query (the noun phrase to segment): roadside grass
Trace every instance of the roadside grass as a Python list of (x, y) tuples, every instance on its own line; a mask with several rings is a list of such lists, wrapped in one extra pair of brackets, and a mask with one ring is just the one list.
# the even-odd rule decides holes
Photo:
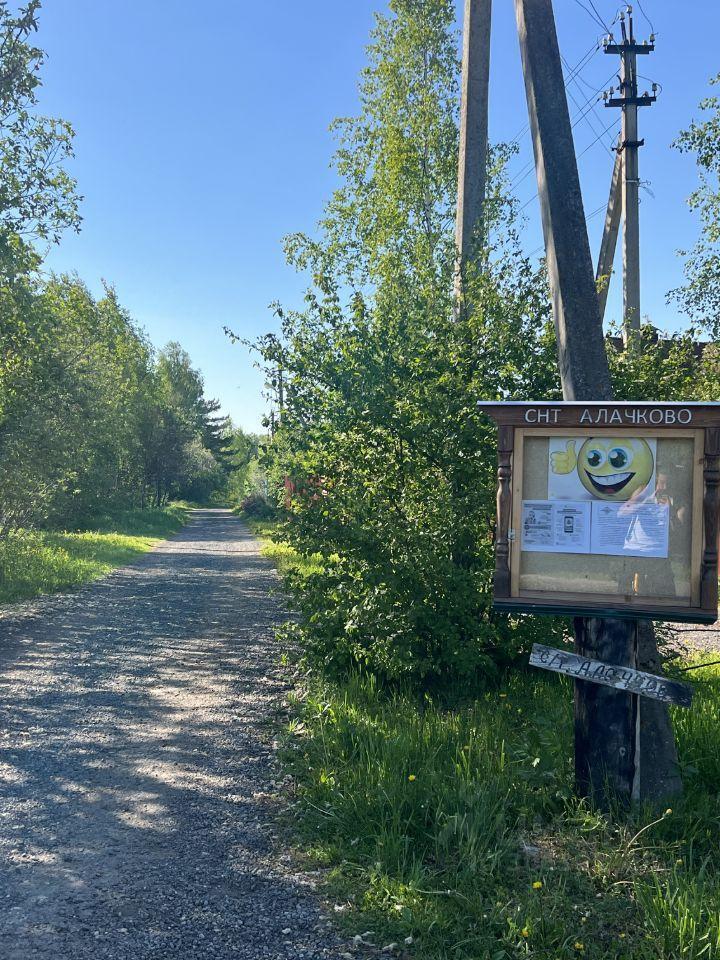
[(103, 517), (94, 522), (92, 530), (61, 532), (38, 530), (19, 530), (0, 540), (0, 603), (16, 602), (46, 594), (70, 590), (107, 574), (116, 567), (127, 564), (182, 527), (188, 517), (189, 507), (183, 503), (174, 503), (164, 508), (126, 511), (114, 517)]
[(272, 520), (258, 520), (239, 513), (244, 522), (261, 542), (261, 553), (275, 564), (282, 577), (296, 576), (302, 578), (320, 570), (321, 557), (317, 554), (309, 557), (302, 556), (291, 546), (272, 536), (277, 528), (277, 522)]
[[(358, 955), (372, 955), (393, 943), (391, 955), (429, 960), (504, 960), (508, 958), (625, 960), (711, 960), (720, 956), (720, 668), (713, 666), (686, 675), (697, 685), (693, 709), (673, 711), (686, 793), (667, 810), (639, 808), (598, 813), (572, 797), (572, 684), (565, 678), (533, 671), (508, 674), (501, 688), (450, 705), (379, 690), (372, 677), (355, 676), (341, 688), (312, 675), (291, 699), (292, 717), (285, 732), (281, 756), (296, 785), (292, 827), (299, 847), (313, 865), (323, 869), (339, 923), (369, 944), (358, 943)], [(298, 561), (283, 553), (287, 569)]]
[(288, 728), (283, 756), (298, 785), (297, 828), (304, 847), (330, 871), (331, 890), (355, 934), (370, 929), (378, 947), (412, 938), (411, 956), (436, 960), (519, 957), (554, 958), (712, 958), (720, 955), (720, 814), (717, 746), (720, 672), (716, 666), (702, 671), (692, 712), (674, 712), (687, 794), (667, 812), (647, 809), (595, 813), (572, 797), (572, 687), (566, 679), (518, 672), (508, 676), (502, 689), (451, 707), (380, 692), (370, 678), (356, 677), (342, 689), (314, 681), (294, 702), (295, 715)]

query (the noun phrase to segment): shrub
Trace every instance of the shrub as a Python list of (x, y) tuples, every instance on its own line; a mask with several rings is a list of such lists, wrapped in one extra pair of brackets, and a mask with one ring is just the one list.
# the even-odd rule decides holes
[(256, 520), (266, 520), (273, 519), (276, 514), (276, 509), (268, 500), (265, 496), (259, 493), (253, 493), (244, 498), (240, 505), (240, 512), (247, 517)]

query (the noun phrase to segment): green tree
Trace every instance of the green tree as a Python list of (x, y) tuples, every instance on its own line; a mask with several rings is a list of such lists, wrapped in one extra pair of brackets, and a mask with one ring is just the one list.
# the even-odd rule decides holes
[(300, 625), (309, 654), (334, 670), (363, 665), (388, 678), (406, 677), (425, 687), (489, 673), (532, 640), (536, 625), (528, 618), (521, 629), (491, 611), (490, 592), (495, 486), (494, 433), (475, 408), (479, 398), (558, 394), (545, 279), (519, 252), (512, 204), (504, 199), (502, 150), (493, 157), (494, 183), (489, 220), (493, 228), (485, 272), (467, 278), (473, 310), (456, 317), (452, 298), (455, 258), (453, 227), (456, 188), (458, 71), (451, 0), (393, 0), (390, 16), (378, 16), (360, 86), (361, 114), (335, 124), (340, 143), (336, 161), (342, 183), (330, 199), (318, 238), (295, 235), (285, 244), (291, 264), (309, 271), (312, 281), (302, 312), (277, 308), (282, 331), (258, 342), (271, 379), (278, 368), (284, 369), (285, 407), (268, 456), (280, 505), (293, 490), (287, 536), (303, 554), (321, 554), (324, 570), (305, 579), (298, 599), (304, 616)]
[[(709, 114), (705, 120), (692, 122), (689, 128), (681, 134), (675, 144), (681, 151), (695, 154), (699, 173), (699, 185), (689, 198), (689, 207), (699, 213), (701, 226), (700, 237), (694, 248), (688, 253), (685, 267), (687, 283), (672, 294), (694, 321), (709, 331), (714, 339), (720, 339), (720, 97), (712, 96), (700, 102), (700, 109)], [(720, 81), (720, 73), (710, 82), (716, 86)]]
[(219, 405), (217, 401), (205, 399), (203, 377), (192, 365), (191, 359), (178, 343), (171, 341), (158, 355), (155, 370), (156, 381), (153, 399), (148, 405), (142, 430), (146, 478), (154, 490), (155, 502), (160, 505), (173, 495), (204, 501), (226, 481), (225, 462), (225, 418), (216, 416)]
[(74, 181), (63, 168), (63, 162), (72, 156), (73, 130), (66, 121), (37, 115), (37, 91), (41, 84), (40, 73), (44, 60), (44, 52), (30, 42), (30, 37), (37, 29), (40, 0), (32, 0), (14, 14), (6, 0), (0, 0), (0, 270), (11, 275), (31, 265), (34, 259), (27, 243), (35, 239), (56, 241), (64, 229), (79, 226), (78, 202)]

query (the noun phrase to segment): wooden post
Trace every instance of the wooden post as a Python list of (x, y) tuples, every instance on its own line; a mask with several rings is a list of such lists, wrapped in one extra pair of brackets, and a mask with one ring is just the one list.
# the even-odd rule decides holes
[[(537, 180), (558, 345), (558, 361), (565, 400), (608, 400), (611, 396), (611, 385), (578, 174), (552, 4), (552, 0), (514, 0), (535, 158)], [(604, 807), (612, 794), (629, 800), (633, 794), (637, 732), (634, 695), (576, 681), (575, 705), (576, 783), (578, 792)], [(576, 650), (584, 656), (619, 665), (636, 666), (636, 628), (634, 620), (576, 619)], [(664, 753), (659, 743), (654, 761), (668, 775), (662, 779), (670, 793), (677, 785), (677, 760), (673, 750)]]
[(514, 441), (514, 426), (501, 426), (499, 430), (498, 447), (497, 538), (496, 547), (494, 581), (494, 596), (510, 597), (509, 539), (508, 531), (512, 497), (510, 485), (511, 473), (511, 463)]

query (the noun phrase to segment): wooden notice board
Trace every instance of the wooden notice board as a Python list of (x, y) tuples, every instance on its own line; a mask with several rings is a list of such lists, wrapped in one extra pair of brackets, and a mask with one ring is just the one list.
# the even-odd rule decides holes
[(497, 608), (540, 613), (565, 612), (586, 616), (599, 615), (714, 623), (718, 614), (718, 488), (720, 481), (720, 404), (688, 403), (479, 402), (479, 408), (499, 424), (498, 481), (494, 601)]

